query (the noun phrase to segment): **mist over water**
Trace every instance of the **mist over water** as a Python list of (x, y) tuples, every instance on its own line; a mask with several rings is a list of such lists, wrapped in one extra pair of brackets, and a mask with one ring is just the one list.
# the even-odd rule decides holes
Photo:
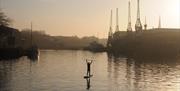
[(180, 58), (168, 59), (136, 59), (136, 60), (128, 58), (120, 57), (108, 56), (106, 52), (100, 53), (93, 53), (86, 51), (73, 51), (61, 50), (57, 51), (51, 50), (41, 50), (40, 53), (39, 60), (35, 61), (31, 61), (25, 57), (15, 60), (0, 60), (0, 91), (87, 91), (87, 81), (83, 78), (86, 74), (86, 64), (85, 59), (91, 59), (95, 60), (92, 64), (92, 72), (93, 76), (90, 80), (90, 91), (178, 91), (180, 88)]

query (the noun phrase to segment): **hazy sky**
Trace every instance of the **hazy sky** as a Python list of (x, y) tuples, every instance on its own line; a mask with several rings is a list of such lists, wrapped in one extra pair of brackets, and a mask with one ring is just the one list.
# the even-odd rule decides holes
[[(125, 31), (127, 27), (127, 20), (128, 0), (1, 0), (0, 2), (0, 6), (5, 13), (11, 18), (13, 19), (13, 27), (19, 29), (30, 28), (30, 24), (31, 20), (33, 23), (33, 27), (37, 30), (45, 30), (47, 34), (56, 35), (63, 35), (67, 36), (76, 35), (81, 37), (84, 36), (89, 36), (94, 35), (100, 37), (106, 37), (109, 30), (109, 26), (110, 10), (113, 9), (114, 16), (113, 21), (114, 19), (113, 23), (115, 24), (115, 9), (119, 7), (119, 21), (120, 29), (121, 31)], [(141, 22), (144, 23), (145, 17), (146, 15), (147, 20), (148, 28), (157, 27), (158, 25), (159, 16), (161, 16), (162, 27), (174, 27), (179, 28), (180, 26), (180, 0), (140, 0)], [(134, 26), (136, 19), (136, 11), (137, 0), (131, 0), (132, 27), (134, 31)]]

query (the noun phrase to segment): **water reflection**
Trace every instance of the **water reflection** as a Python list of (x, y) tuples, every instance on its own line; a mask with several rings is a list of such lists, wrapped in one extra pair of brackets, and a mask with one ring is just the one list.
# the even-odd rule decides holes
[(120, 57), (115, 57), (111, 55), (108, 55), (108, 66), (107, 68), (109, 81), (110, 83), (108, 84), (112, 87), (109, 88), (115, 90), (121, 89), (119, 90), (127, 90), (126, 74), (126, 69), (125, 71), (126, 67), (126, 58)]
[(32, 74), (32, 70), (35, 65), (36, 63), (37, 65), (38, 60), (32, 60), (34, 61), (27, 60), (27, 57), (22, 57), (22, 58), (10, 60), (1, 60), (0, 63), (0, 91), (24, 91), (26, 87), (26, 89), (27, 91), (31, 91), (32, 89), (28, 87), (30, 86), (31, 88), (31, 84), (33, 80), (33, 77), (30, 77), (29, 75), (33, 76), (30, 74)]
[(86, 78), (87, 86), (87, 90), (89, 90), (91, 86), (91, 84), (90, 86), (91, 78)]
[(134, 74), (134, 70), (133, 72), (134, 66), (134, 61), (132, 59), (128, 58), (125, 60), (127, 60), (126, 63), (127, 64), (126, 69), (126, 76), (127, 80), (126, 78), (127, 82), (127, 87), (128, 87), (130, 91), (132, 91), (134, 87), (134, 83), (133, 85), (134, 81), (134, 78), (133, 80)]
[[(10, 62), (0, 61), (1, 64), (2, 62), (2, 65), (0, 65), (0, 88), (3, 88), (7, 86), (10, 82), (10, 78), (12, 74), (11, 75), (12, 67), (12, 62)], [(8, 88), (4, 89), (1, 90), (5, 90), (3, 91), (10, 89)]]
[[(123, 57), (118, 57), (110, 56), (105, 53), (101, 53), (95, 54), (90, 52), (84, 51), (59, 51), (41, 51), (40, 59), (34, 61), (30, 60), (25, 57), (15, 60), (0, 60), (0, 91), (90, 91), (149, 91), (179, 91), (180, 87), (180, 58), (173, 58), (167, 59), (169, 58), (153, 59), (154, 58), (143, 59), (137, 58), (135, 59)], [(91, 68), (92, 68), (93, 77), (88, 79), (84, 79), (82, 78), (86, 72), (86, 62), (83, 60), (86, 58), (92, 58), (92, 56), (95, 60)]]
[[(109, 74), (108, 77), (111, 78), (113, 78), (110, 76), (114, 75), (114, 84), (118, 86), (123, 90), (130, 91), (178, 91), (176, 90), (180, 89), (180, 62), (179, 58), (174, 58), (166, 59), (168, 58), (150, 59), (133, 59), (129, 58), (115, 57), (111, 55), (112, 56), (108, 56), (108, 70)], [(123, 84), (123, 86), (119, 86), (119, 84)], [(123, 81), (125, 83), (120, 83)], [(124, 78), (126, 79), (121, 79)]]
[(160, 59), (150, 59), (152, 60), (144, 59), (139, 59), (135, 60), (134, 68), (135, 74), (135, 84), (136, 88), (138, 88), (142, 90), (144, 88), (149, 88), (149, 90), (151, 90), (158, 89), (164, 91), (171, 90), (177, 90), (179, 84), (175, 83), (176, 81), (180, 81), (180, 79), (175, 77), (178, 76), (179, 76), (179, 67), (177, 67), (179, 64), (179, 60), (175, 58), (167, 59), (162, 58)]

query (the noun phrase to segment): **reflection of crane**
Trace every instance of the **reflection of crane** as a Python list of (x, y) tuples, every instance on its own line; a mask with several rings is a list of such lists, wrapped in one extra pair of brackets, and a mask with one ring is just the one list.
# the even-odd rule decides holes
[(142, 25), (140, 19), (140, 13), (139, 0), (137, 0), (137, 18), (135, 26), (135, 29), (137, 32), (142, 31)]
[(127, 32), (132, 32), (131, 21), (131, 9), (130, 2), (129, 0), (128, 7), (128, 21)]

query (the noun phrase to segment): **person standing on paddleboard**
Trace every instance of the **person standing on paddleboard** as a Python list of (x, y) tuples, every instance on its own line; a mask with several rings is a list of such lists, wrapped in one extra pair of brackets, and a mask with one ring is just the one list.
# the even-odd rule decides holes
[(87, 76), (88, 76), (92, 75), (90, 74), (91, 68), (92, 60), (90, 61), (86, 60), (87, 66)]

